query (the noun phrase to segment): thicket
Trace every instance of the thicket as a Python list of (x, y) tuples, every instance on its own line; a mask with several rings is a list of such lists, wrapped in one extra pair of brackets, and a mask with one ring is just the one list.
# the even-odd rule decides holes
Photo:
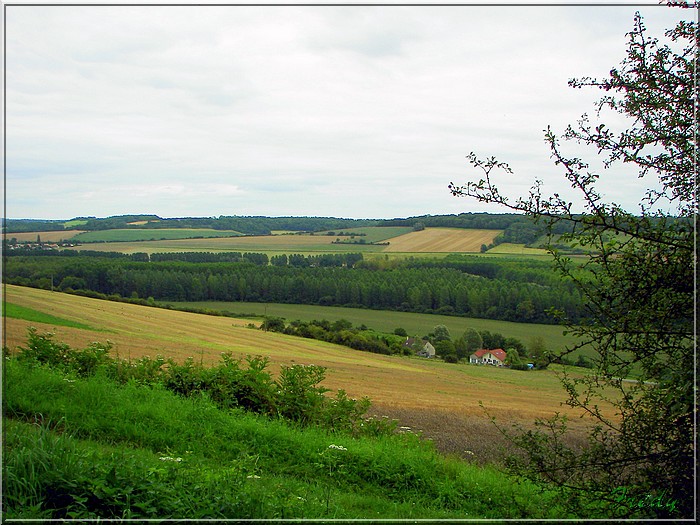
[(289, 335), (328, 342), (363, 351), (387, 355), (398, 354), (412, 355), (413, 351), (403, 345), (407, 337), (379, 333), (369, 330), (365, 327), (353, 327), (351, 322), (343, 319), (333, 322), (326, 320), (313, 320), (309, 322), (298, 320), (293, 321), (287, 324), (282, 318), (274, 317), (268, 317), (262, 322), (261, 330), (283, 333)]
[(332, 265), (336, 259), (320, 257), (317, 266), (290, 266), (294, 258), (289, 257), (287, 266), (255, 264), (246, 261), (238, 263), (201, 263), (174, 261), (149, 262), (123, 258), (14, 256), (6, 258), (4, 273), (5, 283), (69, 291), (84, 290), (99, 294), (170, 301), (241, 301), (344, 306), (388, 310), (455, 315), (520, 322), (551, 323), (558, 322), (548, 313), (552, 308), (564, 312), (571, 320), (581, 319), (585, 314), (579, 293), (571, 283), (552, 278), (550, 269), (540, 264), (521, 261), (517, 264), (496, 262), (490, 263), (463, 260), (441, 263), (369, 263), (359, 260), (353, 268), (321, 266), (323, 260)]

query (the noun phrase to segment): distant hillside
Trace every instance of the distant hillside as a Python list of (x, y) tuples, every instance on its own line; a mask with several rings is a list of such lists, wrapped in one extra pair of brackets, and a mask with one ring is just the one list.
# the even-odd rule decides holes
[(504, 230), (515, 223), (532, 224), (530, 219), (522, 215), (510, 214), (465, 213), (457, 215), (430, 215), (390, 219), (351, 219), (327, 217), (286, 217), (240, 216), (162, 218), (155, 215), (121, 215), (102, 218), (92, 217), (80, 217), (68, 220), (17, 219), (3, 219), (3, 228), (6, 233), (15, 233), (45, 231), (60, 231), (78, 227), (85, 231), (99, 231), (111, 229), (144, 229), (203, 228), (219, 230), (234, 230), (247, 235), (265, 235), (278, 230), (316, 232), (342, 228), (354, 228), (376, 226), (405, 226), (419, 229), (423, 227), (451, 227), (473, 229), (497, 229)]
[(327, 217), (279, 217), (245, 216), (195, 217), (173, 218), (162, 218), (155, 215), (123, 215), (103, 218), (90, 217), (67, 220), (4, 219), (3, 228), (5, 233), (15, 233), (45, 231), (59, 231), (79, 225), (82, 231), (99, 231), (117, 229), (175, 229), (179, 228), (196, 229), (233, 230), (246, 235), (269, 235), (272, 231), (279, 230), (314, 232), (342, 228), (348, 228), (379, 225), (380, 221), (375, 220), (331, 218)]
[[(202, 229), (234, 231), (244, 235), (269, 235), (274, 231), (319, 232), (342, 229), (369, 227), (410, 227), (416, 230), (436, 227), (487, 230), (500, 230), (504, 232), (495, 238), (489, 247), (504, 243), (531, 244), (545, 234), (545, 227), (534, 223), (530, 217), (518, 214), (462, 213), (457, 215), (427, 215), (404, 218), (384, 219), (353, 219), (326, 217), (286, 217), (240, 216), (162, 218), (155, 215), (122, 215), (103, 218), (89, 217), (80, 217), (68, 220), (4, 219), (3, 226), (5, 234), (33, 232), (61, 231), (78, 228), (82, 231), (95, 231), (135, 229)], [(568, 225), (563, 223), (556, 229), (555, 233), (564, 233)]]

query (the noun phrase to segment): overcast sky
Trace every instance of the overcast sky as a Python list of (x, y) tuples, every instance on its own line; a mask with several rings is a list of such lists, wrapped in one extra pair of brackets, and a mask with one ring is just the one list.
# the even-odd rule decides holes
[[(537, 176), (545, 180), (547, 190), (566, 192), (567, 183), (552, 162), (542, 132), (550, 124), (557, 133), (592, 109), (601, 92), (571, 89), (566, 82), (573, 77), (602, 77), (625, 56), (625, 33), (632, 28), (634, 12), (640, 10), (651, 33), (660, 36), (680, 18), (692, 19), (692, 12), (647, 4), (643, 6), (306, 6), (5, 6), (6, 42), (6, 217), (61, 219), (151, 212), (163, 217), (247, 215), (373, 218), (505, 210), (450, 196), (447, 185), (480, 178), (464, 158), (472, 151), (483, 157), (494, 155), (510, 164), (516, 174), (502, 180), (503, 193), (515, 196), (524, 194)], [(643, 193), (644, 181), (620, 171), (603, 176), (606, 198), (632, 207)]]

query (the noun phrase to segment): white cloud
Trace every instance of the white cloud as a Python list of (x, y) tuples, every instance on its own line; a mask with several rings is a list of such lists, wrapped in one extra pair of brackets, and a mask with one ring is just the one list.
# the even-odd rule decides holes
[[(552, 166), (541, 132), (550, 123), (558, 132), (591, 108), (599, 93), (569, 89), (565, 82), (573, 76), (602, 76), (624, 56), (624, 33), (632, 27), (633, 7), (445, 7), (287, 6), (283, 7), (141, 6), (7, 6), (7, 216), (61, 218), (149, 211), (165, 216), (240, 214), (388, 217), (478, 210), (484, 207), (449, 195), (446, 185), (472, 176), (464, 157), (471, 151), (510, 162), (518, 176), (508, 183), (509, 190), (523, 192), (538, 175), (561, 185), (564, 181)], [(666, 9), (648, 8), (647, 25), (658, 33), (681, 14)], [(38, 180), (55, 188), (51, 195), (35, 195)]]

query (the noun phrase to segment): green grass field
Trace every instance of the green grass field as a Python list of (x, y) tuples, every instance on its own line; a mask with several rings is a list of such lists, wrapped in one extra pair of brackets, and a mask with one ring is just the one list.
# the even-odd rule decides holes
[[(355, 241), (362, 239), (367, 243), (382, 242), (390, 239), (413, 231), (413, 227), (362, 227), (360, 228), (350, 228), (331, 230), (337, 233), (347, 233), (356, 235)], [(344, 242), (351, 242), (349, 236), (344, 236), (339, 238)], [(319, 232), (314, 235), (327, 235), (328, 232)], [(330, 236), (334, 239), (339, 236)]]
[(180, 239), (186, 239), (198, 237), (214, 238), (240, 236), (239, 232), (228, 230), (198, 229), (167, 229), (116, 229), (100, 231), (94, 231), (81, 233), (75, 236), (72, 240), (78, 242), (125, 242)]
[(88, 223), (88, 220), (75, 219), (75, 220), (68, 221), (64, 222), (64, 228), (69, 229), (77, 227), (75, 226), (80, 226)]
[(327, 319), (332, 322), (343, 318), (357, 326), (364, 325), (379, 332), (392, 333), (397, 328), (403, 328), (411, 335), (422, 336), (432, 332), (434, 327), (441, 324), (447, 326), (454, 340), (470, 328), (501, 333), (505, 336), (518, 338), (526, 345), (536, 336), (544, 337), (549, 351), (560, 351), (567, 345), (572, 345), (577, 341), (573, 337), (563, 335), (564, 328), (556, 325), (533, 324), (428, 314), (325, 306), (243, 302), (164, 302), (161, 304), (171, 304), (177, 308), (190, 308), (207, 309), (259, 316), (265, 315), (285, 318), (288, 322), (298, 319), (304, 321)]

